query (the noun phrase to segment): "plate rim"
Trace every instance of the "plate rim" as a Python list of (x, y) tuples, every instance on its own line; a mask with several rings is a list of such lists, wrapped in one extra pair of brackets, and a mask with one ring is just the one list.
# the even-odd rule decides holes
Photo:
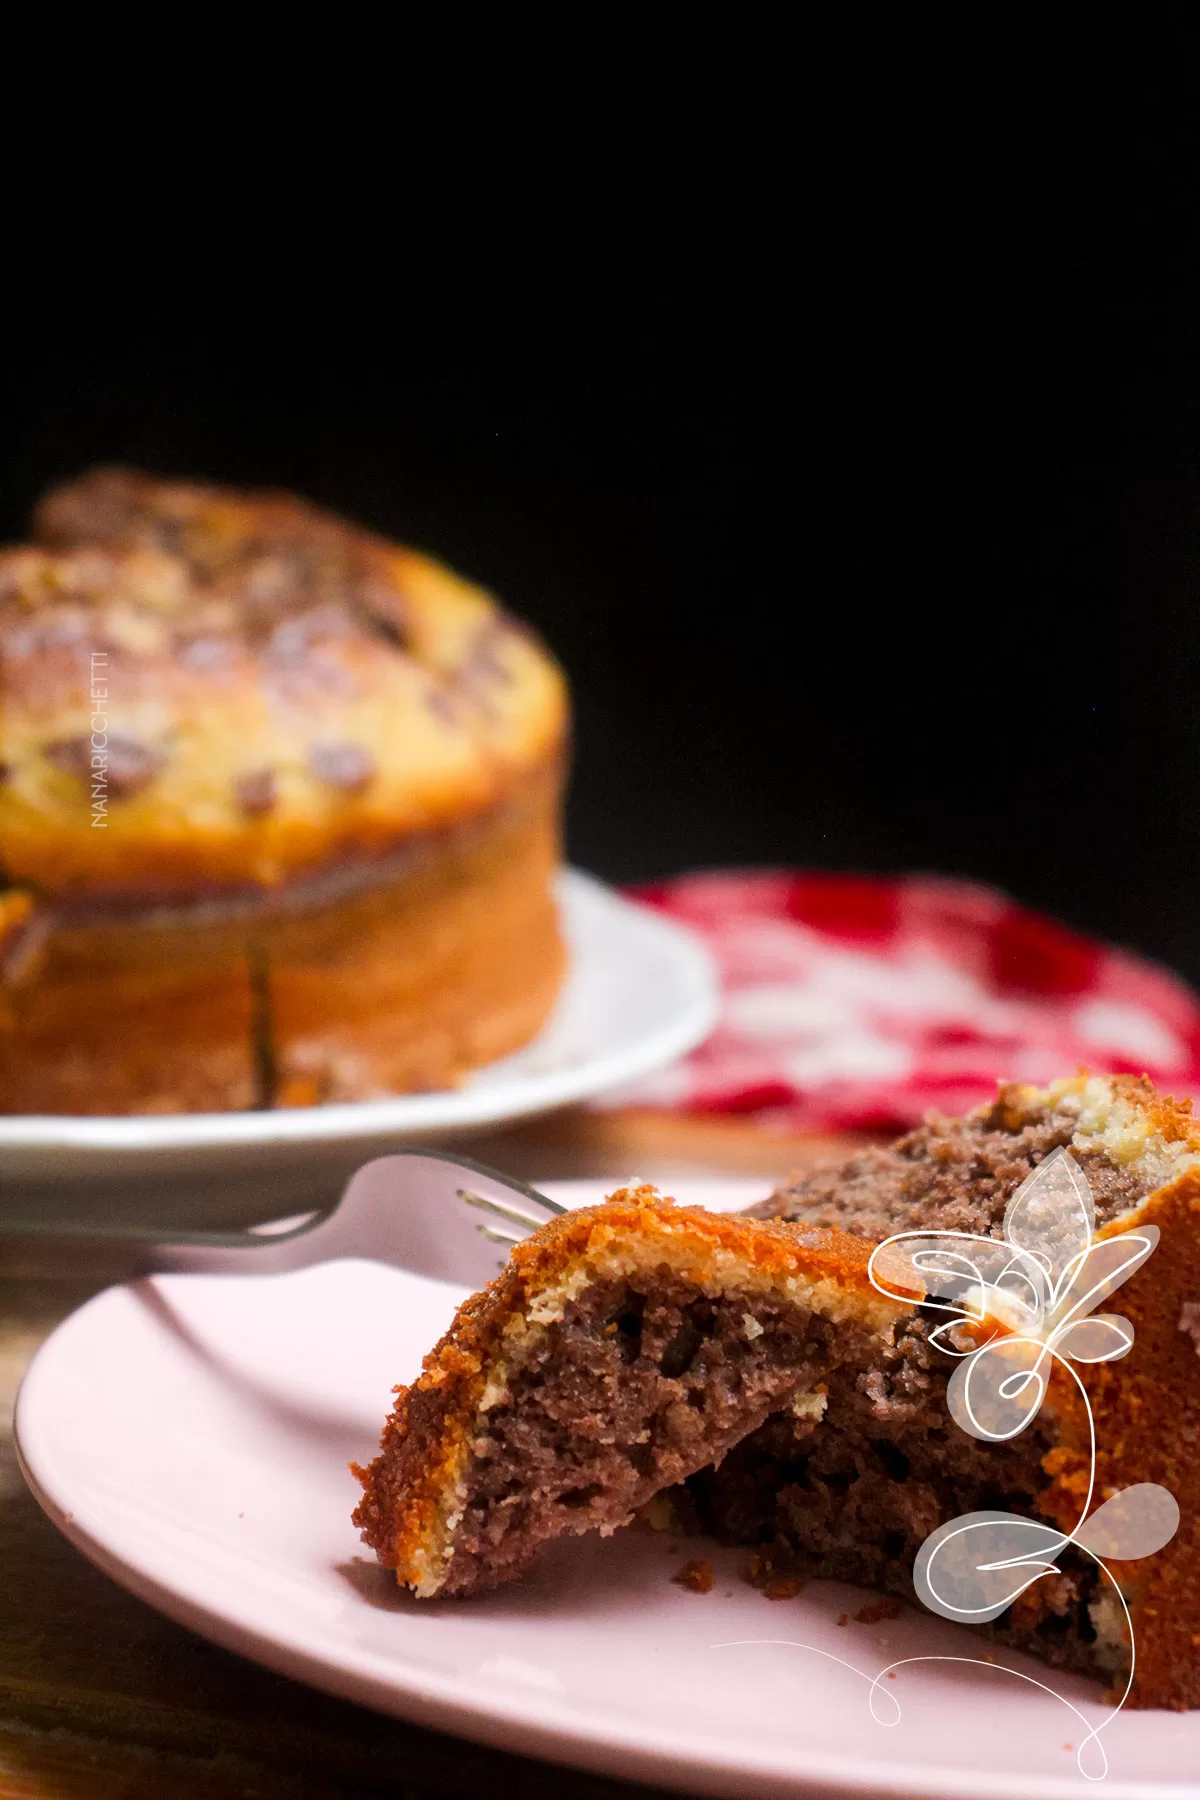
[[(388, 1716), (513, 1753), (606, 1775), (721, 1797), (746, 1793), (788, 1800), (844, 1800), (897, 1800), (912, 1793), (912, 1781), (865, 1786), (841, 1758), (818, 1773), (814, 1759), (793, 1773), (727, 1758), (715, 1744), (709, 1752), (688, 1752), (683, 1732), (663, 1732), (656, 1743), (631, 1741), (628, 1732), (590, 1728), (565, 1705), (513, 1695), (489, 1705), (485, 1695), (454, 1695), (453, 1680), (405, 1664), (405, 1685), (361, 1665), (376, 1660), (363, 1651), (332, 1662), (297, 1629), (289, 1645), (229, 1611), (216, 1611), (114, 1554), (63, 1511), (34, 1474), (20, 1445), (14, 1416), (14, 1438), (19, 1469), (34, 1499), (65, 1538), (114, 1583), (177, 1624), (229, 1651), (318, 1690)], [(973, 1787), (980, 1800), (1058, 1800), (1059, 1789), (1006, 1787)], [(959, 1800), (964, 1782), (929, 1791), (929, 1800)], [(1167, 1789), (1146, 1787), (1146, 1800), (1172, 1800)], [(1063, 1800), (1074, 1800), (1079, 1788), (1062, 1787)], [(1127, 1790), (1107, 1790), (1123, 1800)], [(811, 1785), (814, 1772), (822, 1785)]]
[(495, 1090), (467, 1088), (305, 1108), (157, 1115), (0, 1115), (0, 1153), (87, 1152), (102, 1160), (183, 1152), (200, 1155), (237, 1149), (349, 1143), (361, 1139), (488, 1126), (536, 1115), (589, 1097), (658, 1069), (699, 1044), (717, 1022), (720, 986), (714, 957), (699, 936), (689, 928), (624, 895), (600, 879), (570, 865), (556, 873), (556, 890), (569, 932), (572, 907), (595, 905), (651, 942), (678, 977), (682, 995), (677, 1013), (624, 1049), (592, 1055), (566, 1068), (516, 1076)]
[[(895, 1800), (918, 1793), (937, 1800), (1074, 1800), (1094, 1787), (1118, 1800), (1194, 1800), (1197, 1788), (1181, 1780), (1143, 1781), (1109, 1777), (1103, 1784), (1084, 1783), (1078, 1776), (1002, 1775), (983, 1770), (901, 1763), (893, 1776), (881, 1761), (860, 1773), (851, 1758), (807, 1751), (798, 1738), (795, 1765), (783, 1767), (777, 1745), (761, 1749), (744, 1739), (733, 1754), (729, 1739), (712, 1739), (669, 1725), (649, 1725), (582, 1712), (578, 1704), (545, 1694), (491, 1693), (481, 1681), (430, 1669), (352, 1645), (322, 1646), (319, 1622), (289, 1618), (286, 1642), (255, 1622), (253, 1597), (215, 1608), (185, 1582), (173, 1585), (154, 1573), (153, 1552), (142, 1567), (106, 1541), (101, 1520), (88, 1527), (89, 1507), (76, 1492), (57, 1493), (53, 1449), (39, 1457), (37, 1410), (40, 1385), (54, 1379), (54, 1361), (80, 1318), (141, 1284), (129, 1283), (96, 1294), (64, 1319), (37, 1349), (18, 1391), (12, 1434), (21, 1473), (38, 1504), (65, 1537), (116, 1583), (182, 1626), (293, 1679), (386, 1714), (499, 1748), (617, 1777), (719, 1796), (835, 1797), (839, 1800)], [(552, 1183), (556, 1191), (593, 1188), (596, 1178)], [(716, 1190), (721, 1179), (700, 1176), (699, 1183)], [(744, 1188), (747, 1177), (729, 1183)]]

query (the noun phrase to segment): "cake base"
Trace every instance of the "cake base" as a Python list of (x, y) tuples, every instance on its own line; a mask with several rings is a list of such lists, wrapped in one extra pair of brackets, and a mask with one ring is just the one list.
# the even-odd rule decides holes
[(453, 1086), (474, 1068), (521, 1047), (544, 1023), (564, 976), (565, 956), (552, 889), (559, 853), (560, 772), (547, 770), (482, 818), (405, 846), (387, 861), (337, 867), (271, 895), (214, 896), (190, 906), (59, 913), (47, 920), (39, 949), (0, 990), (0, 1112), (89, 1115), (218, 1111), (356, 1101)]

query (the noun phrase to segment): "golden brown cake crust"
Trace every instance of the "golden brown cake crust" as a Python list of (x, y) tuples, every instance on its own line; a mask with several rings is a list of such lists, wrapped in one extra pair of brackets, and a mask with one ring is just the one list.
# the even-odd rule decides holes
[[(551, 657), (493, 599), (429, 558), (358, 530), (298, 500), (102, 469), (48, 495), (37, 511), (40, 545), (0, 552), (0, 837), (8, 879), (47, 894), (167, 899), (249, 887), (269, 889), (342, 859), (380, 857), (405, 841), (487, 812), (533, 772), (560, 758), (566, 729), (565, 685)], [(94, 734), (107, 758), (104, 827), (92, 826)]]
[[(1185, 1305), (1200, 1300), (1200, 1168), (1155, 1193), (1132, 1215), (1102, 1230), (1106, 1238), (1141, 1224), (1156, 1224), (1162, 1235), (1157, 1249), (1113, 1301), (1135, 1329), (1134, 1351), (1122, 1361), (1077, 1369), (1092, 1406), (1097, 1442), (1095, 1502), (1144, 1480), (1161, 1484), (1173, 1494), (1181, 1510), (1178, 1532), (1163, 1550), (1141, 1561), (1108, 1564), (1124, 1592), (1133, 1621), (1136, 1658), (1132, 1705), (1187, 1709), (1200, 1706), (1200, 1360), (1195, 1343), (1181, 1328)], [(1039, 1500), (1040, 1509), (1064, 1529), (1075, 1527), (1086, 1491), (1090, 1451), (1086, 1415), (1075, 1385), (1060, 1377), (1052, 1385), (1050, 1401), (1060, 1441), (1043, 1462), (1052, 1483)], [(1159, 1130), (1200, 1150), (1200, 1130), (1187, 1107), (1156, 1095), (1145, 1103)]]

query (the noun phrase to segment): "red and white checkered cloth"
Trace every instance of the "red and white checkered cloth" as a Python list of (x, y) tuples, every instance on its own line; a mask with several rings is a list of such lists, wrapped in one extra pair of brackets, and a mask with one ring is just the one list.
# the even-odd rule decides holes
[(605, 1104), (652, 1106), (693, 1113), (750, 1114), (779, 1130), (899, 1129), (918, 1122), (929, 1107), (956, 1114), (993, 1095), (998, 1077), (1043, 1084), (1085, 1065), (1098, 1071), (1146, 1073), (1168, 1092), (1200, 1096), (1200, 1002), (1179, 978), (1133, 954), (1085, 937), (985, 886), (930, 876), (881, 879), (780, 871), (699, 873), (631, 891), (632, 896), (696, 930), (714, 953), (723, 985), (720, 1023), (704, 1045), (663, 1071), (605, 1098)]

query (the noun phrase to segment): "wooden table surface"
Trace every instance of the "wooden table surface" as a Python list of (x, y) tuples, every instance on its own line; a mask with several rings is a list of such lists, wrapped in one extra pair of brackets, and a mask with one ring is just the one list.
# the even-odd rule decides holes
[[(652, 1792), (469, 1744), (340, 1702), (215, 1647), (123, 1592), (62, 1539), (27, 1492), (17, 1468), (11, 1430), (13, 1402), (23, 1371), (41, 1339), (94, 1289), (66, 1277), (51, 1281), (0, 1280), (0, 1800), (316, 1800), (317, 1796), (360, 1796), (410, 1800), (447, 1796), (527, 1797), (536, 1800), (628, 1800)], [(670, 1177), (685, 1174), (762, 1174), (765, 1192), (783, 1173), (845, 1154), (845, 1141), (771, 1137), (741, 1123), (666, 1120), (644, 1114), (577, 1111), (509, 1130), (467, 1145), (468, 1153), (532, 1181), (565, 1176), (638, 1174), (670, 1188)]]

